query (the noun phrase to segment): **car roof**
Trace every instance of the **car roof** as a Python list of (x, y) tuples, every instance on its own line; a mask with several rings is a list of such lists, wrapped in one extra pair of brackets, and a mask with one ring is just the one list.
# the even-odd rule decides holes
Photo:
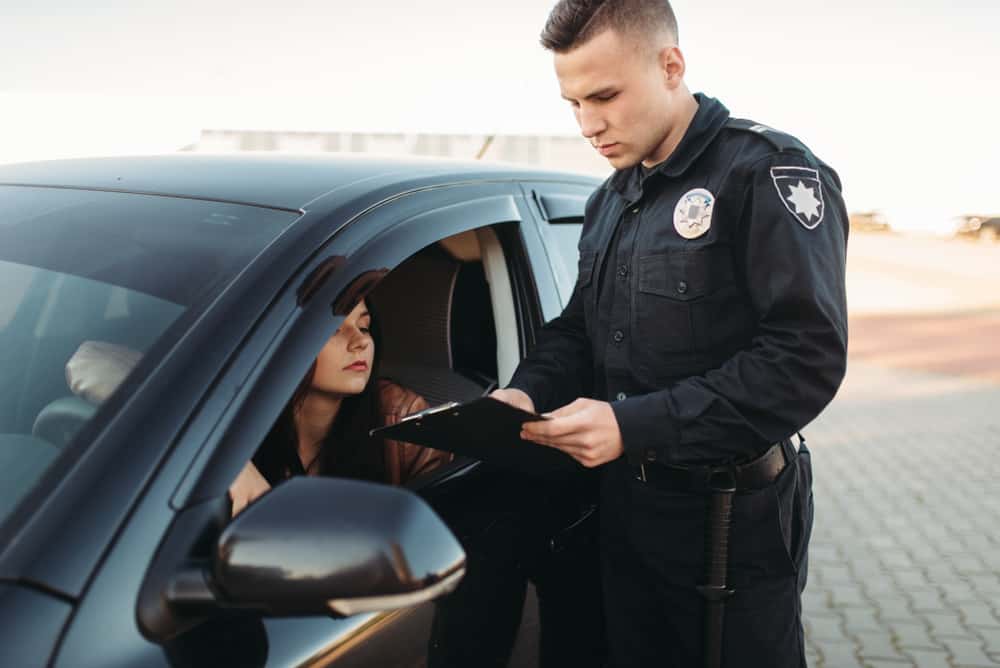
[(179, 152), (174, 154), (144, 156), (70, 159), (0, 165), (0, 185), (21, 185), (96, 189), (210, 199), (299, 211), (307, 209), (311, 203), (338, 190), (358, 192), (353, 186), (364, 184), (373, 188), (395, 183), (401, 186), (469, 181), (518, 179), (573, 181), (594, 185), (595, 178), (589, 176), (524, 167), (510, 164), (414, 157), (382, 157), (354, 154), (299, 155), (276, 153), (242, 153), (218, 155)]

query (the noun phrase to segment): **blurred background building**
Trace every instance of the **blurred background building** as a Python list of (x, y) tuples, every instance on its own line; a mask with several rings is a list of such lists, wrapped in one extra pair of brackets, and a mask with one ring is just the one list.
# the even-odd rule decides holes
[[(586, 173), (601, 177), (608, 175), (611, 170), (607, 162), (579, 136), (514, 134), (320, 131), (206, 129), (201, 131), (198, 141), (179, 149), (183, 151), (222, 153), (237, 151), (277, 151), (295, 153), (341, 152), (439, 157), (469, 160), (503, 161), (537, 166), (542, 168)], [(930, 232), (939, 236), (954, 236), (991, 242), (1000, 239), (1000, 215), (985, 213), (942, 216)], [(850, 224), (853, 231), (868, 233), (873, 232), (909, 231), (903, 220), (892, 220), (882, 209), (851, 211)]]
[(201, 131), (200, 141), (182, 150), (215, 153), (237, 151), (283, 151), (301, 153), (345, 152), (444, 157), (469, 160), (478, 159), (519, 163), (554, 169), (581, 172), (602, 176), (611, 173), (607, 161), (598, 154), (580, 137), (565, 136), (414, 133), (323, 132), (267, 131), (210, 129)]

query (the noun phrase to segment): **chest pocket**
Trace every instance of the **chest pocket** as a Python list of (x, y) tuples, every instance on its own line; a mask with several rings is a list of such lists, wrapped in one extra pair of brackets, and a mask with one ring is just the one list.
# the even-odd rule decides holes
[(735, 283), (733, 263), (729, 249), (725, 247), (706, 247), (693, 249), (675, 250), (640, 257), (634, 328), (642, 343), (641, 348), (655, 358), (664, 354), (691, 351), (708, 351), (734, 334), (730, 331), (736, 324), (719, 321), (718, 317), (736, 297), (739, 291)]

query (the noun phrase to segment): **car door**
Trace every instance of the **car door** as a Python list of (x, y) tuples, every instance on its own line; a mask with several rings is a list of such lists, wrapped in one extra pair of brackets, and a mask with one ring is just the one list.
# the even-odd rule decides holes
[[(292, 300), (299, 304), (274, 341), (249, 341), (245, 353), (255, 361), (236, 361), (234, 368), (250, 365), (254, 370), (237, 388), (223, 380), (219, 386), (228, 388), (230, 399), (221, 422), (214, 426), (173, 496), (171, 505), (194, 515), (221, 495), (241, 466), (249, 458), (308, 367), (321, 345), (336, 327), (342, 303), (373, 288), (387, 274), (416, 253), (442, 239), (462, 232), (489, 229), (503, 247), (515, 248), (521, 214), (517, 203), (520, 193), (513, 183), (497, 183), (451, 187), (407, 196), (375, 210), (344, 228), (289, 287)], [(213, 661), (229, 662), (234, 658), (218, 655), (218, 637), (231, 637), (230, 649), (251, 653), (239, 655), (241, 661), (266, 657), (261, 665), (414, 666), (427, 665), (429, 651), (460, 639), (453, 631), (443, 629), (435, 605), (426, 604), (410, 609), (345, 618), (293, 618), (256, 620), (245, 616), (204, 627), (168, 644), (168, 656), (211, 657)], [(416, 491), (429, 500), (470, 553), (491, 555), (509, 544), (499, 526), (509, 531), (516, 523), (517, 509), (505, 500), (512, 488), (504, 473), (492, 471), (466, 460), (422, 483)], [(484, 623), (496, 622), (497, 633), (489, 633), (499, 652), (516, 642), (521, 623), (522, 594), (506, 599), (508, 626), (499, 630), (501, 614), (495, 607), (479, 607)], [(512, 295), (530, 290), (530, 278), (512, 264), (509, 270)], [(499, 558), (498, 576), (517, 579), (511, 554)], [(514, 298), (515, 319), (519, 324), (529, 317), (521, 312), (536, 307)], [(510, 591), (509, 585), (485, 582), (491, 593)]]

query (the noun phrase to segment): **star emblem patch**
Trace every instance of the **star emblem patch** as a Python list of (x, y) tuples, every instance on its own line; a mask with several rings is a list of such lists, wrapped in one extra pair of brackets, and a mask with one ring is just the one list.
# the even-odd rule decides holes
[(788, 167), (772, 167), (770, 171), (774, 184), (783, 205), (804, 227), (811, 230), (816, 228), (823, 220), (825, 209), (822, 187), (817, 170), (803, 167), (786, 166)]

